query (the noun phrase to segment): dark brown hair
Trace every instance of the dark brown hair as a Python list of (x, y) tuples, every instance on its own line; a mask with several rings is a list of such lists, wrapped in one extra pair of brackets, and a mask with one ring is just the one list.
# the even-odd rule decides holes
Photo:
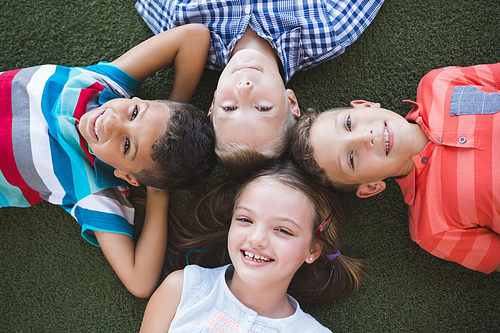
[[(356, 190), (360, 184), (344, 184), (328, 178), (325, 170), (318, 165), (313, 156), (313, 148), (310, 141), (310, 134), (311, 128), (320, 115), (319, 113), (312, 111), (310, 113), (302, 116), (297, 123), (290, 131), (289, 139), (290, 153), (292, 160), (305, 172), (316, 179), (318, 181), (324, 186), (346, 192)], [(335, 133), (330, 134), (335, 136)]]
[(187, 103), (167, 101), (161, 101), (170, 114), (170, 118), (163, 136), (153, 144), (150, 156), (154, 162), (151, 166), (134, 175), (141, 185), (173, 191), (189, 188), (198, 183), (212, 170), (216, 163), (214, 148), (214, 132), (212, 126), (207, 118), (201, 110)]

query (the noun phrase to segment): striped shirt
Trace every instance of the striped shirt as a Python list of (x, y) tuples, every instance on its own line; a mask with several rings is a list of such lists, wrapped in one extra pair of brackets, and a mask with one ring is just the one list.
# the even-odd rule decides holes
[(174, 27), (190, 23), (201, 23), (208, 27), (211, 32), (211, 40), (206, 68), (222, 71), (229, 62), (233, 49), (248, 27), (250, 27), (269, 42), (280, 59), (284, 69), (285, 83), (289, 81), (295, 72), (305, 70), (342, 54), (347, 46), (353, 43), (373, 20), (384, 0), (212, 0), (138, 0), (135, 7), (152, 31), (156, 34)]
[(500, 63), (492, 65), (480, 65), (466, 68), (450, 67), (432, 71), (425, 76), (419, 84), (416, 103), (406, 119), (418, 123), (431, 141), (421, 153), (413, 158), (415, 166), (410, 175), (397, 180), (403, 192), (405, 200), (409, 205), (410, 229), (411, 238), (424, 249), (434, 255), (444, 259), (456, 262), (468, 268), (490, 274), (500, 262)]
[(82, 236), (94, 245), (98, 245), (92, 230), (123, 233), (132, 236), (133, 228), (134, 209), (125, 196), (128, 190), (124, 183), (113, 175), (113, 168), (97, 159), (89, 152), (85, 141), (78, 131), (76, 125), (80, 117), (86, 112), (96, 108), (108, 100), (119, 97), (130, 98), (137, 90), (141, 83), (113, 65), (105, 63), (83, 68), (71, 68), (53, 65), (45, 65), (0, 73), (0, 157), (0, 207), (27, 207), (44, 200), (61, 206), (76, 219), (82, 227)]

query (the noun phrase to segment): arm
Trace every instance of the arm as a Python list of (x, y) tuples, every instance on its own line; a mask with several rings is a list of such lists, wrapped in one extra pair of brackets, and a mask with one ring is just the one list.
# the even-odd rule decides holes
[(181, 299), (183, 284), (183, 272), (181, 269), (180, 271), (176, 271), (167, 276), (167, 277), (161, 285), (155, 292), (149, 301), (146, 308), (142, 323), (140, 332), (167, 332), (174, 317)]
[(122, 282), (129, 291), (136, 296), (141, 297), (147, 297), (151, 295), (157, 286), (158, 281), (161, 273), (166, 252), (167, 238), (167, 221), (169, 194), (165, 191), (148, 187), (145, 219), (141, 234), (136, 245), (130, 236), (122, 234), (109, 232), (95, 231), (95, 235), (104, 254)]
[(188, 103), (201, 77), (206, 60), (210, 39), (208, 28), (200, 24), (188, 24), (165, 31), (148, 39), (130, 50), (114, 61), (112, 63), (126, 72), (130, 75), (139, 80), (143, 80), (159, 70), (174, 62), (174, 80), (169, 99)]

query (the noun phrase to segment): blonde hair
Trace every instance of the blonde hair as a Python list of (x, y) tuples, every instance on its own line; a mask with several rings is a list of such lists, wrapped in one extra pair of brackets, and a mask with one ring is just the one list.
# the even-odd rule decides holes
[(245, 144), (227, 141), (219, 130), (215, 122), (212, 117), (212, 122), (215, 134), (215, 154), (220, 165), (232, 173), (241, 176), (247, 176), (256, 171), (261, 169), (271, 162), (285, 154), (288, 150), (288, 137), (290, 130), (297, 121), (297, 120), (287, 106), (288, 115), (279, 132), (273, 137), (268, 139), (265, 145), (257, 148), (252, 148)]
[(215, 267), (230, 263), (227, 247), (227, 236), (230, 225), (235, 204), (248, 185), (263, 178), (270, 178), (303, 193), (310, 201), (315, 210), (314, 228), (318, 227), (328, 216), (332, 214), (330, 226), (321, 237), (317, 238), (311, 229), (312, 242), (321, 244), (322, 250), (320, 256), (311, 264), (305, 263), (296, 271), (287, 292), (303, 304), (315, 304), (328, 302), (348, 296), (357, 290), (360, 284), (363, 265), (360, 261), (341, 254), (331, 261), (327, 256), (339, 251), (342, 216), (339, 201), (335, 195), (321, 186), (303, 173), (290, 161), (278, 162), (257, 174), (244, 184), (240, 186), (234, 183), (227, 183), (205, 195), (198, 203), (195, 209), (189, 211), (174, 223), (170, 224), (171, 229), (170, 233), (171, 243), (179, 252), (177, 266), (173, 266), (175, 260), (169, 260), (170, 269), (177, 269), (185, 265), (185, 255), (194, 249), (210, 249), (207, 253), (195, 255), (188, 258), (190, 263), (195, 263), (205, 267)]

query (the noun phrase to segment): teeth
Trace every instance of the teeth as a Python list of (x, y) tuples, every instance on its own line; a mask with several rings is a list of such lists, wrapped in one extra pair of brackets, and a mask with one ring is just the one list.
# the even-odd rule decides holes
[(384, 127), (385, 140), (385, 144), (386, 154), (387, 156), (389, 149), (389, 134), (387, 128), (388, 127)]
[(99, 126), (99, 122), (102, 115), (103, 114), (99, 115), (94, 124), (94, 132), (97, 138), (98, 139), (99, 139), (98, 132)]
[(248, 251), (244, 251), (245, 259), (246, 257), (249, 261), (250, 260), (258, 262), (267, 262), (271, 261), (271, 260), (262, 256), (255, 254), (255, 255), (252, 253)]

